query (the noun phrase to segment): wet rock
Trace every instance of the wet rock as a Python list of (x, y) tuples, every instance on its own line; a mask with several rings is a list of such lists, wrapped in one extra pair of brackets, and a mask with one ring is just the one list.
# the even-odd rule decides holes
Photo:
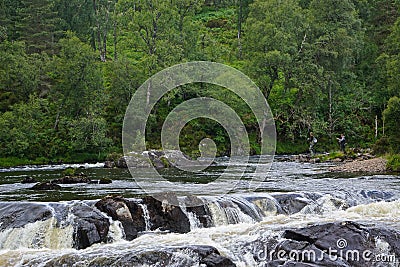
[(24, 227), (26, 224), (46, 220), (52, 217), (52, 212), (50, 208), (46, 205), (38, 204), (34, 203), (12, 202), (0, 202), (0, 231), (7, 229)]
[[(284, 251), (288, 256), (290, 252), (296, 251), (295, 256), (299, 258), (291, 259), (297, 262), (305, 262), (311, 264), (315, 264), (318, 266), (352, 266), (356, 267), (367, 266), (371, 266), (368, 257), (363, 257), (363, 252), (370, 252), (369, 257), (382, 254), (389, 255), (396, 255), (396, 258), (400, 256), (400, 232), (393, 229), (376, 227), (369, 227), (353, 222), (336, 222), (327, 224), (315, 225), (305, 228), (290, 230), (286, 230), (282, 236), (288, 240), (283, 241), (276, 247), (275, 252)], [(292, 266), (290, 265), (277, 265), (280, 266)]]
[(90, 182), (88, 183), (93, 184), (111, 184), (112, 182), (112, 180), (108, 178), (102, 178), (98, 180), (90, 180)]
[(24, 184), (29, 183), (37, 183), (36, 179), (33, 177), (26, 177), (20, 182)]
[(104, 166), (104, 168), (114, 168), (115, 166), (115, 165), (114, 161), (105, 161)]
[(179, 202), (175, 193), (166, 193), (157, 195), (156, 198), (151, 197), (147, 197), (143, 198), (143, 203), (146, 204), (150, 216), (150, 220), (152, 224), (152, 230), (158, 229), (163, 230), (179, 233), (186, 233), (190, 231), (190, 224), (189, 220), (179, 206)]
[(145, 223), (143, 218), (143, 214), (137, 204), (121, 197), (106, 197), (99, 201), (95, 204), (96, 208), (110, 216), (114, 220), (120, 221), (123, 227), (126, 240), (132, 240), (138, 236), (138, 231), (143, 231), (145, 228)]
[(200, 222), (204, 228), (210, 227), (213, 225), (211, 215), (210, 217), (210, 212), (205, 204), (202, 199), (199, 198), (195, 196), (189, 196), (185, 198), (185, 202), (186, 210), (194, 214)]
[(106, 242), (110, 224), (109, 219), (97, 210), (89, 206), (83, 204), (72, 206), (71, 213), (75, 216), (74, 221), (74, 248), (79, 249), (83, 249), (88, 247), (96, 243)]
[(151, 167), (151, 163), (149, 159), (141, 154), (137, 153), (130, 153), (129, 156), (125, 156), (118, 159), (116, 163), (115, 162), (116, 167), (121, 168), (128, 168), (128, 166), (134, 168), (147, 168)]
[[(99, 267), (120, 266), (131, 267), (154, 266), (191, 266), (214, 267), (232, 267), (237, 266), (228, 258), (220, 255), (216, 248), (209, 246), (202, 246), (196, 245), (168, 248), (170, 247), (159, 247), (158, 244), (154, 244), (154, 249), (141, 249), (137, 250), (133, 249), (123, 249), (117, 253), (104, 254), (104, 252), (100, 253), (95, 253), (88, 251), (73, 252), (68, 255), (54, 255), (54, 257), (46, 261), (46, 266), (76, 266)], [(29, 262), (40, 265), (41, 263), (39, 258), (36, 263), (35, 260)]]
[(50, 182), (43, 182), (41, 183), (37, 183), (32, 187), (28, 189), (35, 190), (56, 190), (61, 189), (61, 186), (57, 184)]
[(70, 184), (85, 183), (89, 183), (90, 181), (90, 179), (85, 176), (87, 175), (78, 175), (76, 176), (65, 176), (61, 178), (52, 180), (51, 182), (54, 184)]
[(305, 197), (304, 195), (300, 194), (290, 193), (286, 193), (288, 194), (273, 194), (272, 197), (276, 199), (280, 207), (282, 209), (277, 211), (279, 212), (290, 215), (296, 213), (300, 211), (306, 206), (312, 203), (313, 201), (314, 200)]
[[(137, 152), (132, 152), (125, 156), (120, 158), (114, 162), (116, 167), (121, 168), (128, 168), (128, 166), (132, 168), (148, 168), (153, 166), (158, 169), (173, 167), (183, 166), (187, 166), (191, 164), (190, 159), (188, 156), (177, 150), (149, 150), (141, 153)], [(111, 166), (111, 162), (107, 162), (106, 166)]]
[(189, 220), (185, 214), (177, 204), (178, 200), (175, 194), (172, 193), (157, 195), (157, 199), (149, 196), (145, 197), (141, 200), (132, 200), (117, 196), (111, 196), (104, 198), (96, 203), (95, 205), (100, 211), (104, 212), (115, 220), (117, 220), (121, 222), (124, 229), (126, 239), (131, 240), (137, 237), (138, 233), (146, 230), (146, 224), (144, 210), (145, 208), (149, 216), (147, 227), (151, 230), (157, 230), (168, 231), (178, 233), (186, 233), (190, 231), (190, 224)]
[(99, 184), (111, 184), (112, 182), (112, 180), (108, 178), (102, 178), (99, 180)]

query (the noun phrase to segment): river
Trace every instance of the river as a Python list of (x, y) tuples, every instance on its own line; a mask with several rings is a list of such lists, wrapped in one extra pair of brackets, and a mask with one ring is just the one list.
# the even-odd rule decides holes
[[(103, 169), (100, 164), (73, 165), (92, 179), (109, 178), (114, 181), (110, 184), (82, 184), (62, 185), (61, 190), (49, 191), (36, 191), (28, 189), (33, 185), (19, 183), (26, 177), (33, 177), (38, 181), (46, 181), (60, 177), (62, 170), (69, 165), (49, 166), (35, 166), (6, 169), (0, 169), (0, 213), (6, 209), (26, 207), (34, 212), (39, 209), (49, 209), (51, 214), (40, 220), (19, 223), (19, 218), (4, 219), (0, 226), (0, 266), (208, 266), (202, 263), (197, 249), (192, 249), (191, 246), (212, 246), (223, 256), (229, 259), (237, 266), (266, 266), (267, 247), (261, 245), (272, 241), (279, 242), (283, 241), (282, 232), (288, 229), (296, 229), (311, 225), (335, 222), (351, 221), (370, 226), (400, 230), (400, 176), (395, 174), (355, 174), (333, 173), (329, 171), (330, 164), (316, 164), (281, 161), (279, 156), (272, 165), (262, 185), (254, 192), (246, 192), (247, 184), (251, 180), (252, 171), (256, 166), (257, 158), (251, 158), (253, 163), (234, 166), (227, 178), (215, 180), (228, 164), (226, 159), (219, 159), (215, 165), (195, 175), (172, 169), (162, 170), (163, 177), (168, 177), (169, 182), (161, 181), (155, 178), (148, 181), (153, 185), (151, 193), (175, 191), (174, 185), (178, 184), (189, 192), (196, 190), (196, 194), (206, 203), (208, 215), (210, 219), (208, 226), (200, 222), (196, 214), (185, 209), (184, 204), (180, 207), (190, 223), (190, 229), (184, 233), (152, 229), (152, 222), (145, 203), (139, 201), (145, 194), (126, 169)], [(108, 195), (119, 195), (131, 200), (138, 201), (145, 226), (133, 240), (127, 241), (123, 225), (103, 212), (100, 216), (107, 216), (109, 223), (106, 242), (96, 243), (84, 249), (74, 249), (74, 235), (77, 213), (72, 212), (74, 207), (83, 205), (89, 209), (96, 209), (95, 202)], [(229, 193), (222, 196), (211, 191), (197, 192), (197, 185), (216, 180), (216, 186), (223, 188), (235, 181), (236, 185)], [(245, 178), (238, 181), (241, 172), (245, 172)], [(396, 262), (385, 266), (398, 266)], [(3, 222), (12, 226), (2, 227)]]

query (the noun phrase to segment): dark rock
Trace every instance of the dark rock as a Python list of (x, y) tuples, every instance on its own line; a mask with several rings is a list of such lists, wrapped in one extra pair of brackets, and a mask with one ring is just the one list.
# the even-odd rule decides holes
[(115, 163), (116, 167), (121, 168), (128, 168), (127, 161), (126, 163), (126, 158), (124, 157), (119, 158), (121, 159), (117, 159), (119, 160)]
[(289, 215), (292, 214), (296, 213), (300, 211), (306, 206), (312, 203), (314, 201), (310, 199), (301, 194), (289, 193), (285, 194), (273, 194), (272, 197), (276, 199), (280, 206), (283, 212), (284, 213)]
[(99, 184), (111, 184), (112, 182), (112, 180), (108, 178), (101, 178), (96, 182)]
[(50, 182), (44, 182), (40, 183), (37, 183), (32, 187), (28, 189), (35, 190), (55, 190), (62, 189), (60, 188), (62, 187), (57, 184)]
[(114, 168), (115, 167), (115, 163), (112, 161), (105, 161), (104, 166), (104, 168)]
[(36, 179), (33, 177), (26, 177), (20, 182), (24, 184), (27, 183), (37, 183)]
[(143, 203), (147, 205), (152, 225), (152, 230), (158, 229), (163, 230), (167, 230), (172, 232), (181, 233), (186, 233), (190, 231), (190, 224), (189, 220), (179, 206), (179, 202), (175, 193), (166, 193), (157, 195), (156, 198), (151, 197), (147, 197), (143, 198)]
[[(377, 244), (377, 239), (388, 244), (389, 250), (383, 253), (390, 253), (386, 255), (391, 255), (395, 254), (397, 259), (400, 255), (400, 232), (393, 229), (374, 227), (367, 227), (354, 222), (336, 222), (327, 224), (315, 225), (304, 228), (292, 230), (285, 230), (283, 237), (290, 240), (283, 241), (276, 249), (276, 251), (281, 250), (288, 252), (295, 250), (300, 252), (305, 251), (313, 251), (316, 255), (316, 259), (298, 259), (295, 261), (303, 261), (324, 266), (355, 266), (353, 267), (369, 266), (370, 262), (361, 254), (366, 251), (371, 251), (372, 255), (377, 255), (382, 253), (381, 249)], [(336, 260), (332, 262), (332, 256), (337, 256)], [(353, 256), (354, 250), (358, 253)]]
[(201, 264), (205, 264), (208, 267), (223, 267), (236, 266), (231, 260), (227, 258), (220, 255), (214, 254), (210, 254), (212, 255), (209, 255), (200, 261)]
[(198, 219), (204, 228), (210, 227), (213, 225), (211, 216), (207, 206), (205, 204), (202, 199), (199, 198), (195, 196), (189, 196), (185, 198), (185, 203), (186, 209), (188, 212), (192, 212)]
[[(143, 214), (137, 203), (132, 202), (125, 199), (121, 197), (106, 197), (99, 201), (95, 204), (96, 208), (110, 216), (114, 220), (120, 221), (124, 229), (125, 239), (132, 240), (137, 237), (139, 231), (143, 231), (145, 228), (145, 223), (143, 218)], [(134, 214), (134, 216), (131, 215)]]
[(68, 184), (85, 183), (89, 183), (90, 181), (90, 179), (83, 175), (80, 175), (76, 176), (67, 176), (57, 179), (52, 180), (51, 182), (54, 184)]
[(152, 162), (153, 166), (157, 169), (161, 169), (169, 166), (164, 165), (163, 161), (159, 158), (156, 158), (152, 160)]
[(46, 205), (42, 204), (33, 203), (15, 202), (0, 202), (0, 231), (7, 229), (24, 227), (26, 224), (46, 220), (52, 217), (52, 213), (51, 208)]
[[(101, 267), (118, 266), (129, 267), (156, 266), (177, 266), (181, 267), (188, 266), (200, 266), (204, 267), (208, 266), (223, 267), (234, 267), (235, 265), (231, 260), (219, 254), (218, 250), (213, 247), (207, 246), (199, 246), (195, 245), (169, 248), (170, 247), (159, 247), (156, 243), (153, 250), (148, 249), (144, 250), (142, 249), (137, 250), (123, 249), (115, 253), (111, 250), (109, 251), (110, 255), (101, 256), (97, 253), (83, 251), (71, 252), (67, 258), (65, 255), (56, 255), (47, 261), (46, 262), (46, 266), (76, 266)], [(35, 259), (29, 262), (34, 262), (36, 266)], [(38, 265), (42, 262), (38, 262)]]
[[(175, 150), (150, 150), (140, 153), (136, 152), (132, 152), (123, 157), (122, 157), (115, 161), (115, 166), (119, 168), (128, 168), (128, 166), (132, 168), (148, 168), (153, 166), (158, 169), (173, 167), (186, 166), (192, 163), (187, 155), (184, 155), (181, 151)], [(108, 162), (107, 165), (111, 165)]]
[(96, 243), (106, 242), (110, 224), (109, 219), (97, 210), (89, 206), (83, 204), (72, 206), (71, 213), (76, 216), (74, 220), (74, 248), (79, 249), (83, 249), (88, 247)]

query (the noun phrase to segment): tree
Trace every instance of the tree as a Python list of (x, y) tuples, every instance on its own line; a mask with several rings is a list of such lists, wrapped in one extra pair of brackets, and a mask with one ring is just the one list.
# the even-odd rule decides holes
[(57, 129), (61, 117), (74, 118), (83, 116), (88, 117), (95, 117), (101, 114), (104, 97), (103, 79), (96, 60), (97, 56), (90, 46), (82, 42), (70, 32), (65, 39), (60, 40), (61, 51), (59, 56), (54, 61), (54, 71), (49, 74), (55, 84), (50, 93), (50, 97), (58, 104), (57, 115), (55, 119), (54, 128)]
[(387, 108), (384, 110), (383, 115), (385, 123), (385, 132), (388, 137), (389, 143), (390, 146), (393, 153), (400, 153), (400, 149), (399, 145), (400, 141), (400, 130), (399, 132), (400, 124), (400, 98), (396, 96), (391, 98), (390, 98), (388, 102)]
[(361, 23), (354, 5), (350, 0), (339, 1), (339, 0), (314, 0), (310, 3), (311, 33), (310, 40), (314, 64), (320, 67), (321, 71), (319, 75), (320, 82), (319, 85), (326, 96), (328, 127), (328, 133), (330, 137), (337, 130), (341, 128), (340, 122), (343, 122), (343, 117), (338, 116), (341, 110), (338, 104), (338, 96), (342, 95), (346, 95), (344, 82), (350, 78), (359, 51), (362, 46), (362, 39), (363, 33), (361, 29)]
[(25, 41), (28, 53), (37, 53), (46, 52), (49, 54), (54, 54), (56, 50), (55, 46), (62, 35), (61, 28), (61, 21), (54, 7), (54, 1), (48, 0), (20, 0), (21, 6), (16, 13), (20, 19), (16, 22), (15, 29), (18, 35), (18, 40)]
[(25, 53), (25, 44), (22, 42), (11, 42), (5, 41), (0, 44), (0, 111), (4, 111), (8, 110), (12, 104), (23, 101), (27, 101), (30, 95), (35, 92), (38, 93), (38, 89), (40, 69), (36, 67), (40, 66), (39, 60), (34, 56), (30, 56)]

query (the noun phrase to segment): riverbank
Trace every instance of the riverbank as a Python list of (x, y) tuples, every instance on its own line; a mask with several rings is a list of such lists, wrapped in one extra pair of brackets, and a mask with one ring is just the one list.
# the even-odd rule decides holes
[(376, 158), (364, 160), (356, 160), (344, 163), (337, 166), (331, 167), (329, 170), (333, 172), (360, 172), (381, 173), (388, 172), (387, 165), (388, 160), (384, 158), (380, 157)]

